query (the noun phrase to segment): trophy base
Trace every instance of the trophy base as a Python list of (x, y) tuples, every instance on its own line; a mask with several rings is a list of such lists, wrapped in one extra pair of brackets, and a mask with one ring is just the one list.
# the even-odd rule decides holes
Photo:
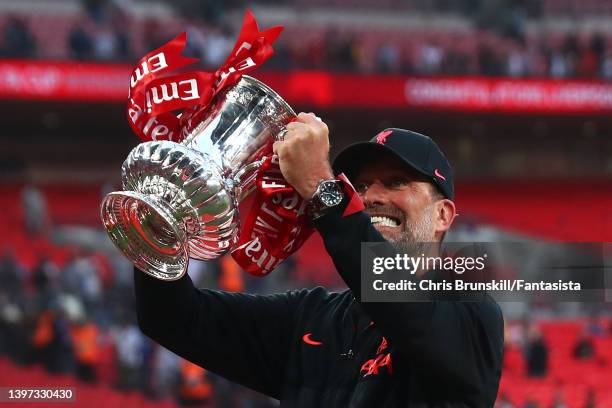
[(131, 191), (108, 193), (101, 205), (101, 217), (110, 238), (117, 248), (138, 268), (144, 272), (158, 279), (168, 281), (176, 280), (182, 277), (187, 270), (188, 260), (186, 233), (178, 227), (181, 223), (177, 222), (169, 206), (162, 201), (146, 195)]

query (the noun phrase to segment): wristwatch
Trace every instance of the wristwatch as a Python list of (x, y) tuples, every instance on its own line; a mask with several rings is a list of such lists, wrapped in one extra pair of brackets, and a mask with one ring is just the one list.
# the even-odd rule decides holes
[(321, 180), (318, 185), (316, 190), (313, 196), (307, 205), (307, 212), (312, 220), (319, 218), (329, 211), (331, 209), (339, 205), (342, 201), (345, 195), (342, 187), (342, 183), (340, 180), (332, 179), (330, 180)]

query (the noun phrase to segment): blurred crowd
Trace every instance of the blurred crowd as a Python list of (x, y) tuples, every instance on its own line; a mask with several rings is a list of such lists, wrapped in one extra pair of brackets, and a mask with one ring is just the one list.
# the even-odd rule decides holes
[[(102, 246), (91, 248), (85, 245), (53, 245), (48, 240), (55, 228), (49, 221), (45, 196), (38, 188), (27, 186), (22, 190), (23, 232), (31, 243), (46, 241), (49, 249), (39, 251), (35, 262), (29, 267), (21, 260), (19, 250), (10, 245), (0, 249), (0, 356), (5, 356), (22, 365), (40, 364), (50, 373), (74, 375), (82, 381), (110, 386), (122, 391), (136, 391), (153, 400), (174, 399), (182, 405), (210, 407), (266, 407), (277, 406), (270, 399), (232, 383), (182, 359), (152, 341), (141, 333), (136, 320), (132, 265), (121, 254), (102, 250)], [(245, 274), (230, 256), (215, 261), (203, 262), (194, 261), (190, 266), (189, 273), (196, 286), (229, 291), (248, 291), (252, 293), (267, 293), (306, 284), (291, 282), (290, 272), (294, 269), (293, 259), (289, 259), (267, 279), (252, 278)]]
[[(550, 356), (550, 346), (543, 335), (541, 328), (537, 324), (526, 319), (521, 321), (516, 321), (506, 325), (505, 332), (505, 348), (519, 352), (511, 357), (506, 356), (505, 367), (509, 374), (515, 374), (524, 369), (527, 376), (533, 378), (540, 378), (545, 377), (549, 374)], [(592, 360), (596, 358), (595, 339), (610, 338), (612, 335), (612, 321), (607, 325), (594, 316), (584, 322), (574, 342), (570, 345), (572, 359), (577, 360)], [(559, 333), (561, 337), (564, 333)]]
[[(553, 358), (560, 358), (558, 349), (555, 357), (551, 356), (553, 348), (566, 348), (565, 344), (551, 344), (551, 339), (547, 339), (543, 334), (539, 324), (526, 319), (521, 321), (506, 322), (505, 333), (504, 365), (503, 372), (505, 376), (512, 376), (546, 380), (551, 377)], [(577, 335), (569, 346), (570, 355), (562, 357), (570, 359), (569, 364), (580, 362), (590, 363), (595, 366), (606, 367), (610, 364), (609, 360), (601, 356), (597, 349), (596, 342), (600, 340), (612, 338), (612, 321), (605, 322), (595, 317), (593, 317), (584, 321)], [(512, 402), (510, 396), (502, 392), (498, 397), (495, 408), (565, 408), (576, 405), (566, 402), (562, 384), (558, 384), (554, 394), (553, 403), (548, 407), (544, 407), (531, 398), (528, 398), (524, 405), (517, 405)], [(590, 388), (585, 399), (584, 408), (596, 408), (603, 405), (597, 403), (598, 397), (596, 389)], [(573, 336), (568, 333), (557, 332), (555, 336), (556, 341), (560, 340), (564, 343)], [(557, 361), (557, 368), (567, 362)]]
[(473, 43), (470, 49), (461, 48), (448, 41), (427, 40), (413, 47), (404, 47), (398, 42), (381, 43), (377, 48), (373, 58), (365, 53), (358, 39), (348, 36), (338, 38), (333, 31), (329, 31), (324, 40), (314, 42), (306, 46), (282, 48), (278, 57), (270, 63), (282, 68), (322, 69), (353, 72), (387, 74), (403, 74), (421, 76), (478, 76), (526, 78), (530, 77), (545, 78), (553, 78), (612, 79), (612, 44), (608, 45), (604, 37), (597, 34), (584, 38), (571, 34), (567, 35), (559, 45), (553, 46), (543, 39), (539, 42), (530, 42), (523, 38), (490, 39), (491, 37), (478, 37), (475, 33), (473, 38), (462, 38)]
[[(41, 255), (35, 266), (30, 269), (21, 264), (11, 249), (6, 247), (0, 259), (0, 354), (24, 365), (41, 364), (52, 374), (71, 374), (85, 382), (109, 385), (123, 391), (137, 391), (154, 400), (173, 398), (183, 405), (226, 407), (264, 407), (275, 406), (272, 402), (258, 394), (250, 392), (185, 361), (153, 342), (142, 334), (135, 320), (135, 307), (131, 267), (120, 258), (112, 259), (99, 252), (75, 249), (62, 267), (45, 255)], [(229, 257), (217, 262), (208, 262), (193, 266), (191, 274), (197, 285), (228, 290), (246, 290), (242, 272)]]
[[(497, 7), (489, 7), (477, 1), (453, 1), (432, 5), (428, 2), (422, 2), (421, 8), (436, 7), (444, 11), (454, 11), (467, 15), (466, 10), (478, 10), (469, 16), (474, 29), (467, 33), (445, 33), (441, 40), (425, 36), (414, 45), (409, 31), (394, 36), (392, 40), (373, 31), (369, 33), (344, 29), (341, 33), (334, 27), (319, 27), (320, 35), (303, 38), (298, 34), (285, 33), (275, 46), (277, 53), (263, 69), (319, 69), (363, 73), (424, 75), (469, 75), (522, 77), (581, 78), (595, 78), (612, 79), (612, 45), (605, 35), (597, 33), (568, 33), (559, 38), (559, 34), (528, 35), (526, 28), (527, 18), (538, 17), (542, 12), (530, 2), (489, 2)], [(133, 29), (133, 18), (120, 1), (98, 0), (83, 0), (83, 16), (76, 21), (63, 40), (70, 59), (84, 61), (134, 62), (146, 52), (157, 47), (177, 34), (166, 32), (161, 21), (150, 19), (142, 23), (142, 29), (137, 35)], [(182, 16), (178, 27), (189, 32), (188, 54), (201, 58), (207, 68), (214, 69), (221, 65), (233, 45), (237, 34), (224, 19), (227, 10), (242, 4), (238, 2), (198, 2), (183, 0), (174, 4)], [(14, 15), (5, 17), (0, 44), (1, 55), (5, 58), (45, 58), (45, 50), (41, 50), (34, 29), (23, 16)]]

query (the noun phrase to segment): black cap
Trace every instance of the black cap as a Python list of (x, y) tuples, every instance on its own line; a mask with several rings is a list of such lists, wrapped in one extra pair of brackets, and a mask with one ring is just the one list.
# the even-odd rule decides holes
[(352, 179), (360, 168), (365, 163), (377, 152), (387, 152), (393, 154), (409, 166), (431, 179), (432, 183), (436, 185), (447, 199), (454, 200), (453, 172), (449, 162), (438, 146), (430, 137), (404, 129), (390, 128), (381, 132), (369, 141), (356, 143), (349, 146), (342, 150), (333, 162), (333, 168), (336, 174), (345, 173), (348, 178)]

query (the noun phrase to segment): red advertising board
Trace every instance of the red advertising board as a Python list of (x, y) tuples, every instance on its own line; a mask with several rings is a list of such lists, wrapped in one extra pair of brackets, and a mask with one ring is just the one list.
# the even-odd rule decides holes
[[(421, 78), (402, 76), (385, 76), (346, 74), (310, 71), (293, 71), (289, 72), (257, 72), (256, 76), (278, 92), (291, 104), (303, 106), (350, 108), (437, 109), (476, 112), (575, 113), (602, 114), (612, 112), (612, 83), (593, 81), (578, 81), (472, 78)], [(0, 99), (111, 102), (125, 102), (127, 95), (131, 67), (127, 65), (32, 61), (6, 61), (0, 61)]]
[(127, 97), (131, 67), (126, 65), (66, 63), (27, 61), (6, 61), (0, 61), (0, 98), (5, 99), (38, 100), (45, 100), (98, 101), (125, 101)]

